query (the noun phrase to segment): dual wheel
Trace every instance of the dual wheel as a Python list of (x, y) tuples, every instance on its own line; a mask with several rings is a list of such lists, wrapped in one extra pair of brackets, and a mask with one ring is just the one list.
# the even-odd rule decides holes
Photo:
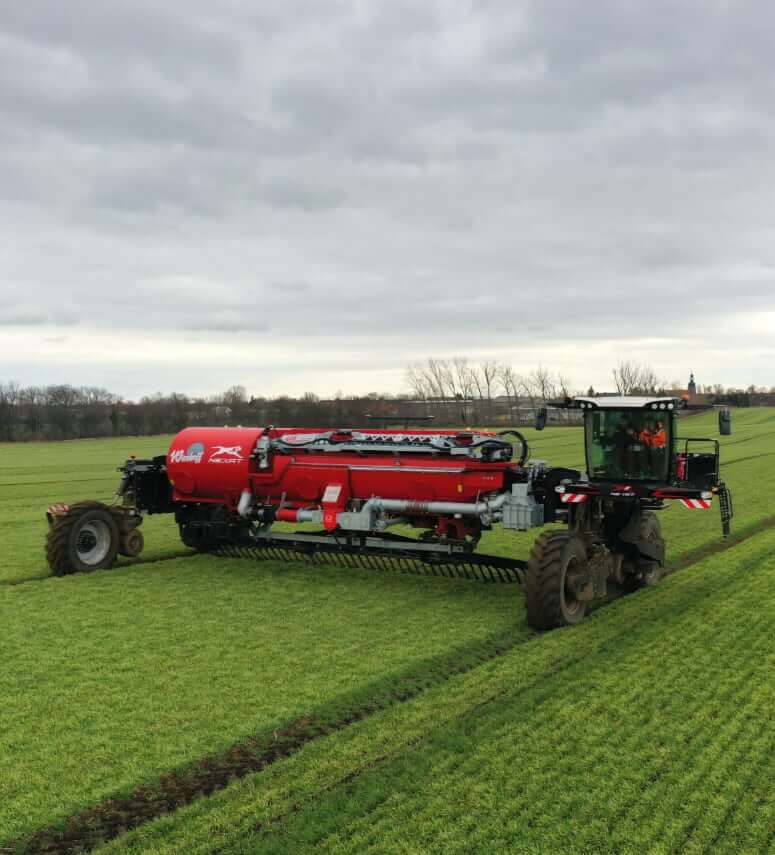
[(49, 566), (53, 575), (61, 576), (79, 572), (87, 572), (112, 567), (118, 554), (134, 558), (142, 551), (144, 544), (143, 534), (135, 527), (122, 531), (120, 514), (100, 502), (81, 502), (71, 506), (67, 513), (53, 518), (49, 528), (46, 545), (46, 553)]
[[(578, 623), (584, 618), (589, 600), (579, 598), (579, 592), (587, 578), (587, 552), (583, 539), (571, 531), (545, 531), (535, 541), (528, 563), (526, 586), (526, 599), (528, 622), (534, 629), (545, 630)], [(654, 585), (661, 579), (662, 569), (656, 561), (643, 561), (636, 564), (626, 565), (623, 588), (627, 592)], [(638, 540), (656, 544), (662, 540), (660, 522), (653, 512), (643, 512), (639, 527)]]

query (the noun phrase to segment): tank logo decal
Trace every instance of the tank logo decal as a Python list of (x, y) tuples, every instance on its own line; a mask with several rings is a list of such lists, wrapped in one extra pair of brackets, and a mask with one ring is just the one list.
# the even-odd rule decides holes
[(199, 442), (195, 442), (188, 447), (185, 451), (182, 449), (177, 449), (170, 454), (170, 458), (173, 463), (192, 463), (197, 464), (201, 462), (203, 458), (205, 450), (203, 443)]
[(241, 445), (228, 447), (219, 445), (215, 445), (211, 450), (208, 463), (237, 463), (243, 460), (242, 449)]

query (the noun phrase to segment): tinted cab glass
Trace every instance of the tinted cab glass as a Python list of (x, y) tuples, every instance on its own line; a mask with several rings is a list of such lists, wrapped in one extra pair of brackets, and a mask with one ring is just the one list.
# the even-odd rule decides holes
[(587, 471), (592, 480), (636, 480), (665, 482), (668, 476), (671, 441), (669, 416), (644, 410), (597, 410), (586, 413), (585, 423)]

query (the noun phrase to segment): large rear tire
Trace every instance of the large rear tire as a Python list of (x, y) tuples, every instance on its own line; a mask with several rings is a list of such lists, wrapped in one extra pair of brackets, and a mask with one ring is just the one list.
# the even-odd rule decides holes
[(52, 574), (58, 576), (109, 568), (115, 563), (119, 545), (119, 529), (115, 518), (108, 507), (98, 502), (89, 501), (73, 504), (67, 514), (55, 518), (49, 528), (46, 546), (46, 555)]
[(579, 623), (585, 615), (587, 604), (575, 598), (571, 582), (574, 574), (585, 574), (587, 559), (586, 551), (582, 539), (568, 531), (549, 531), (541, 534), (535, 542), (528, 561), (526, 588), (526, 599), (528, 622), (535, 630), (546, 630)]

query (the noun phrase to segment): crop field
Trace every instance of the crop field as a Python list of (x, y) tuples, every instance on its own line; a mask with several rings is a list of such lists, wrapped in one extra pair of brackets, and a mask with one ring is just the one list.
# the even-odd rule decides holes
[[(691, 511), (676, 505), (661, 515), (672, 573), (658, 586), (600, 606), (582, 625), (538, 636), (528, 628), (519, 587), (301, 564), (227, 559), (195, 554), (181, 545), (172, 520), (164, 515), (145, 520), (146, 550), (110, 571), (50, 578), (43, 554), (45, 506), (54, 501), (111, 498), (124, 457), (165, 453), (167, 437), (0, 446), (0, 620), (3, 651), (0, 690), (0, 852), (609, 852), (775, 852), (775, 508), (765, 475), (775, 471), (775, 409), (735, 411), (733, 436), (722, 439), (722, 474), (735, 495), (733, 537), (722, 544), (718, 511)], [(574, 427), (527, 432), (533, 455), (559, 465), (582, 466), (581, 432)], [(535, 535), (496, 530), (483, 537), (484, 552), (525, 556)], [(711, 416), (691, 416), (680, 423), (682, 435), (716, 436)]]

